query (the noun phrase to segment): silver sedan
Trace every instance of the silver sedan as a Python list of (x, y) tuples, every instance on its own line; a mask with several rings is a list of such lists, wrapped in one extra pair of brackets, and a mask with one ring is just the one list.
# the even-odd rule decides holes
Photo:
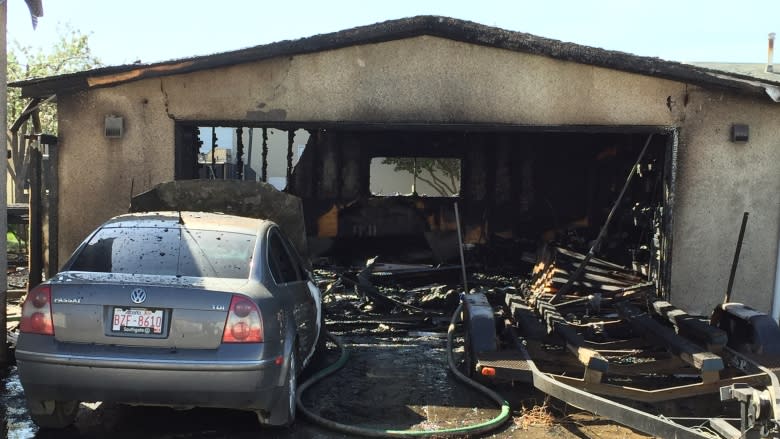
[(63, 428), (74, 422), (80, 401), (102, 401), (141, 405), (159, 405), (175, 407), (217, 407), (256, 411), (261, 424), (288, 425), (295, 419), (295, 396), (297, 376), (324, 340), (320, 337), (322, 317), (320, 294), (296, 251), (275, 223), (263, 220), (209, 213), (179, 212), (121, 215), (103, 224), (82, 243), (58, 275), (33, 289), (25, 300), (16, 355), (20, 377), (33, 421), (43, 428)]

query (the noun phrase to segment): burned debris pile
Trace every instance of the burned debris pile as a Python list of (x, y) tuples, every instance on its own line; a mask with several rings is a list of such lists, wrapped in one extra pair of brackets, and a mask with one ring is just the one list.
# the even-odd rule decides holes
[[(606, 296), (612, 299), (653, 290), (655, 285), (636, 273), (617, 264), (598, 258), (592, 258), (585, 268), (581, 278), (573, 281), (573, 285), (580, 294), (592, 295), (591, 301), (598, 301), (602, 297)], [(584, 260), (586, 255), (560, 246), (546, 246), (539, 261), (533, 268), (529, 293), (537, 300), (548, 300), (563, 287), (567, 284)]]
[[(647, 265), (627, 267), (559, 244), (548, 244), (541, 249), (535, 264), (530, 264), (527, 274), (495, 272), (475, 264), (469, 265), (469, 292), (464, 295), (459, 266), (382, 263), (375, 258), (359, 269), (318, 270), (325, 297), (330, 330), (393, 337), (418, 333), (443, 334), (449, 315), (461, 300), (464, 304), (463, 343), (460, 367), (472, 376), (532, 384), (538, 389), (561, 400), (597, 413), (607, 413), (613, 420), (660, 436), (706, 437), (702, 431), (686, 423), (685, 419), (712, 420), (711, 426), (728, 435), (737, 430), (733, 423), (715, 419), (726, 415), (737, 419), (753, 405), (767, 406), (770, 402), (759, 392), (753, 400), (739, 400), (741, 386), (772, 387), (773, 369), (764, 366), (775, 342), (765, 339), (761, 347), (750, 345), (750, 326), (736, 316), (754, 316), (748, 308), (723, 305), (718, 322), (687, 314), (663, 299), (655, 277), (648, 275)], [(751, 428), (774, 429), (772, 410), (766, 410), (761, 420), (744, 420), (743, 430)], [(725, 393), (719, 389), (735, 389)]]

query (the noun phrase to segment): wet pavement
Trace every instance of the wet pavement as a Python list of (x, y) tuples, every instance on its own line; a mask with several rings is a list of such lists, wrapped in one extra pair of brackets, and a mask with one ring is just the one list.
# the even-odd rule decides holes
[(3, 368), (0, 372), (0, 387), (3, 391), (0, 395), (0, 415), (3, 421), (3, 432), (6, 438), (25, 438), (34, 437), (37, 429), (32, 422), (25, 408), (22, 388), (18, 378), (17, 371), (15, 366), (10, 366)]
[[(448, 369), (446, 354), (446, 328), (451, 310), (442, 309), (420, 313), (403, 309), (399, 312), (377, 312), (372, 305), (348, 290), (340, 290), (324, 299), (328, 313), (327, 327), (343, 340), (351, 356), (345, 367), (311, 387), (303, 396), (304, 404), (322, 417), (343, 423), (376, 429), (425, 430), (462, 427), (488, 421), (500, 412), (492, 401), (456, 380)], [(229, 410), (207, 409), (177, 410), (160, 407), (133, 407), (114, 404), (82, 403), (76, 422), (71, 428), (57, 432), (41, 431), (33, 424), (25, 407), (23, 390), (19, 382), (16, 367), (12, 365), (0, 371), (1, 394), (0, 421), (4, 438), (106, 438), (117, 439), (236, 438), (338, 438), (347, 436), (318, 426), (301, 416), (290, 429), (261, 427), (253, 413)], [(486, 437), (505, 438), (624, 438), (645, 437), (629, 429), (551, 400), (527, 385), (493, 384), (493, 388), (510, 402), (513, 418)], [(304, 373), (303, 379), (336, 360), (339, 354), (334, 343), (329, 343), (328, 355)]]
[[(392, 328), (377, 326), (373, 329), (354, 330), (342, 338), (350, 351), (350, 359), (344, 368), (312, 387), (304, 396), (304, 404), (326, 418), (370, 428), (387, 429), (426, 429), (459, 427), (485, 421), (495, 416), (499, 411), (490, 400), (456, 381), (448, 371), (445, 353), (446, 340), (443, 333), (422, 332), (422, 336), (405, 334), (400, 336), (392, 335)], [(110, 404), (82, 404), (75, 426), (59, 432), (39, 431), (26, 412), (23, 394), (14, 365), (2, 371), (2, 406), (0, 412), (4, 437), (16, 439), (27, 438), (110, 438), (114, 439), (235, 438), (335, 438), (348, 436), (324, 429), (301, 417), (291, 429), (261, 427), (252, 413), (238, 411), (209, 409), (177, 410), (158, 407), (133, 407)], [(523, 409), (544, 404), (544, 396), (529, 390), (526, 386), (497, 386), (497, 390), (511, 402), (514, 418), (488, 437), (511, 438), (643, 437), (628, 429), (575, 410), (554, 422), (536, 417), (522, 416)], [(338, 353), (332, 345), (326, 362), (335, 359)]]
[[(444, 339), (440, 337), (403, 337), (384, 338), (369, 336), (345, 337), (350, 353), (350, 359), (344, 369), (311, 388), (304, 396), (304, 403), (326, 418), (373, 428), (405, 429), (410, 428), (447, 428), (488, 419), (498, 413), (487, 400), (458, 384), (447, 374), (444, 353)], [(98, 438), (102, 437), (123, 438), (171, 438), (203, 437), (208, 438), (236, 437), (320, 438), (341, 437), (336, 433), (322, 429), (301, 418), (290, 430), (261, 427), (252, 413), (228, 410), (198, 409), (178, 411), (159, 407), (133, 407), (109, 404), (82, 404), (76, 423), (73, 427), (57, 434), (38, 430), (26, 412), (23, 394), (15, 365), (4, 370), (2, 399), (5, 436), (9, 438)], [(336, 350), (332, 348), (328, 361), (336, 357)]]

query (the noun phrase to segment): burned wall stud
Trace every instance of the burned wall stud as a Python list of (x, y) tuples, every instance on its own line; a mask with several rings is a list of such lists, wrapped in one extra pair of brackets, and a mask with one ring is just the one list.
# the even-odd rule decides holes
[(746, 124), (733, 124), (731, 128), (731, 141), (737, 143), (746, 143), (749, 139), (749, 126)]

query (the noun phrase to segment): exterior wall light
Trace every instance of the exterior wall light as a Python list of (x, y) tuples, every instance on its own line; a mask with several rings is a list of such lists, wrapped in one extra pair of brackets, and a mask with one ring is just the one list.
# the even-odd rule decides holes
[(731, 128), (731, 141), (737, 143), (746, 143), (749, 139), (749, 126), (746, 124), (733, 124)]
[(123, 134), (123, 118), (118, 116), (109, 115), (105, 117), (105, 126), (104, 133), (106, 138), (121, 138)]

